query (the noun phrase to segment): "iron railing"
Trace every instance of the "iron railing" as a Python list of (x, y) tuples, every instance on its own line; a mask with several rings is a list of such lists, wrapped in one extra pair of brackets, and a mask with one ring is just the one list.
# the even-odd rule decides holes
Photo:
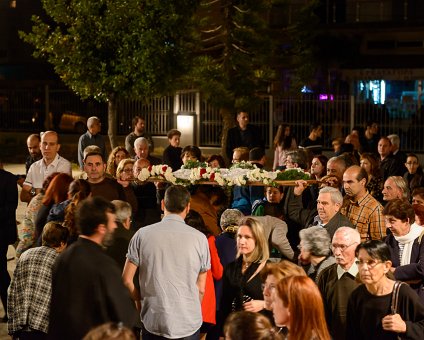
[[(264, 95), (261, 105), (250, 112), (251, 123), (259, 126), (267, 146), (272, 145), (272, 139), (279, 124), (286, 123), (292, 126), (292, 130), (299, 141), (308, 135), (310, 124), (320, 121), (324, 129), (325, 147), (330, 148), (332, 138), (346, 136), (353, 126), (364, 126), (367, 121), (371, 119), (378, 122), (381, 136), (395, 133), (400, 136), (402, 150), (424, 153), (424, 139), (420, 136), (424, 126), (423, 108), (413, 102), (398, 103), (396, 107), (359, 102), (352, 97), (346, 96), (318, 96), (312, 94), (294, 97)], [(83, 101), (69, 91), (60, 89), (51, 89), (47, 87), (43, 88), (0, 90), (0, 131), (36, 132), (55, 127), (62, 132), (79, 133), (84, 120), (91, 115), (99, 116), (103, 123), (103, 128), (107, 129), (107, 104), (89, 100)], [(197, 91), (179, 91), (173, 96), (154, 98), (144, 102), (135, 100), (122, 101), (118, 105), (117, 130), (121, 136), (131, 132), (131, 119), (138, 114), (146, 117), (146, 127), (152, 135), (164, 136), (169, 129), (176, 127), (176, 114), (181, 113), (196, 114), (196, 141), (199, 146), (218, 147), (221, 141), (222, 121), (218, 110), (202, 99)]]

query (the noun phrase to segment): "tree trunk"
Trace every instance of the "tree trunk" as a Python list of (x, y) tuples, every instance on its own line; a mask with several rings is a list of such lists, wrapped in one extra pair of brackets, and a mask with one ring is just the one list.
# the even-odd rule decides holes
[(221, 149), (222, 147), (221, 153), (223, 156), (227, 164), (231, 164), (232, 159), (228, 159), (228, 158), (226, 154), (227, 138), (227, 134), (229, 129), (234, 126), (234, 115), (232, 110), (227, 108), (220, 108), (219, 112), (222, 119), (223, 125), (221, 140)]
[(116, 128), (117, 106), (117, 102), (115, 94), (113, 94), (109, 96), (108, 101), (108, 135), (110, 142), (111, 148), (112, 150), (117, 146), (116, 141)]

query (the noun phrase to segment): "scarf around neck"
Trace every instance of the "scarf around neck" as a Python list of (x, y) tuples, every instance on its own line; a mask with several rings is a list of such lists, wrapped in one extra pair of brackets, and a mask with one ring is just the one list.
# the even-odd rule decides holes
[(412, 251), (412, 247), (415, 239), (419, 237), (424, 230), (423, 226), (420, 226), (415, 223), (413, 223), (408, 234), (401, 236), (397, 236), (393, 235), (395, 239), (399, 244), (403, 244), (404, 245), (404, 249), (403, 251), (400, 265), (402, 266), (405, 265), (410, 264), (411, 255)]

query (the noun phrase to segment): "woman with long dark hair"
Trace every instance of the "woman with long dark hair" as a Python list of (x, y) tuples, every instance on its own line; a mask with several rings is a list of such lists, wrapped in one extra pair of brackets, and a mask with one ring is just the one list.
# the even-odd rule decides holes
[(295, 137), (291, 133), (291, 127), (286, 124), (282, 124), (278, 126), (278, 128), (274, 140), (274, 157), (273, 170), (281, 170), (285, 168), (286, 160), (287, 156), (287, 152), (297, 149), (297, 143)]

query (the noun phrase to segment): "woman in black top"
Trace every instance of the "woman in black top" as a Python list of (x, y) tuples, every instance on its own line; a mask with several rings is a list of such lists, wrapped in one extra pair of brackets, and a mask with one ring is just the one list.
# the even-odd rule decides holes
[(398, 303), (392, 305), (395, 282), (387, 277), (391, 267), (390, 251), (387, 245), (382, 241), (372, 240), (360, 244), (356, 250), (357, 261), (360, 278), (364, 284), (353, 291), (349, 299), (347, 313), (347, 326), (346, 339), (398, 339), (398, 337), (410, 339), (422, 339), (424, 332), (424, 306), (420, 301), (418, 295), (406, 284), (401, 284), (398, 297)]
[(237, 255), (236, 259), (225, 267), (223, 278), (223, 288), (222, 307), (224, 319), (233, 311), (244, 310), (254, 312), (259, 312), (264, 310), (264, 299), (261, 287), (262, 283), (260, 273), (265, 266), (269, 255), (268, 244), (261, 224), (255, 220), (249, 217), (245, 217), (239, 222), (239, 226), (236, 237), (237, 243)]

